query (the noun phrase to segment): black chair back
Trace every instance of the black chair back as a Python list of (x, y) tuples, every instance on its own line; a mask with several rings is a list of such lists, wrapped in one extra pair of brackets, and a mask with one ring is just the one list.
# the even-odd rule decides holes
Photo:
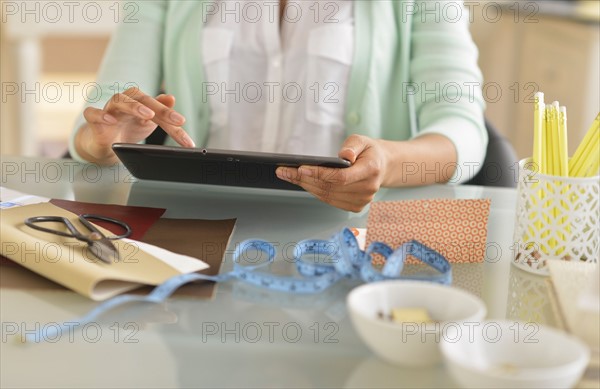
[(474, 185), (515, 188), (517, 184), (517, 178), (518, 169), (517, 165), (518, 159), (515, 150), (509, 141), (505, 138), (486, 120), (485, 124), (489, 139), (486, 156), (481, 169), (476, 176), (464, 184), (469, 185)]

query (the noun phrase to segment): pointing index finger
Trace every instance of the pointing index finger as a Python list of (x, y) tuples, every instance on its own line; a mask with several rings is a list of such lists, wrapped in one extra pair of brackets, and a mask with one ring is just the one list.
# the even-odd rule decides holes
[(128, 96), (154, 111), (155, 115), (151, 120), (161, 126), (165, 131), (169, 135), (182, 146), (191, 147), (195, 147), (195, 144), (187, 132), (181, 127), (186, 121), (184, 117), (173, 109), (163, 104), (159, 101), (136, 88), (131, 88), (124, 93)]

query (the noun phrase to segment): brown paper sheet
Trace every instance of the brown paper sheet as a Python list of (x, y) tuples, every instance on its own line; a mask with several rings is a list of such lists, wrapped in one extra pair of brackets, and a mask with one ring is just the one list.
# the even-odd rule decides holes
[[(235, 225), (236, 219), (220, 220), (167, 219), (159, 219), (147, 232), (142, 241), (149, 243), (176, 253), (190, 256), (201, 259), (208, 264), (209, 268), (199, 273), (210, 275), (215, 275), (219, 273), (226, 250)], [(177, 291), (176, 295), (187, 296), (199, 298), (214, 298), (216, 283), (207, 281), (183, 286)], [(148, 293), (152, 288), (146, 287), (137, 290), (141, 293)]]

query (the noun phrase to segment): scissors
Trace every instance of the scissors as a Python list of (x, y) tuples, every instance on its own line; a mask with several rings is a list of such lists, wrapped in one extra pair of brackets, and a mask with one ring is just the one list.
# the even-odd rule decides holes
[[(132, 232), (131, 227), (125, 222), (115, 219), (103, 216), (91, 214), (83, 214), (78, 217), (79, 221), (89, 230), (89, 233), (82, 233), (74, 226), (70, 220), (64, 217), (54, 216), (41, 216), (28, 218), (23, 222), (29, 227), (37, 230), (61, 236), (72, 237), (80, 241), (86, 242), (91, 252), (100, 260), (108, 264), (119, 261), (120, 257), (118, 251), (111, 240), (123, 239), (129, 237)], [(119, 226), (125, 231), (124, 234), (107, 237), (98, 230), (89, 220), (95, 220), (108, 222)], [(65, 232), (41, 226), (40, 223), (53, 222), (63, 223), (70, 232)]]

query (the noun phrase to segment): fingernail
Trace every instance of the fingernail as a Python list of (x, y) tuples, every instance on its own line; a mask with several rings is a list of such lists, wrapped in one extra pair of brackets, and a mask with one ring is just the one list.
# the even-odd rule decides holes
[(117, 123), (117, 119), (112, 116), (108, 114), (104, 114), (103, 117), (103, 119), (106, 123), (111, 124), (115, 124)]
[(301, 167), (299, 170), (300, 175), (308, 177), (312, 177), (313, 175), (313, 171), (310, 169), (305, 167)]
[(140, 106), (138, 109), (138, 110), (143, 116), (148, 117), (152, 117), (154, 116), (154, 112), (150, 109), (144, 106)]
[(276, 171), (276, 176), (281, 179), (287, 181), (288, 181), (288, 179), (284, 173), (284, 169), (280, 168), (279, 167)]
[(353, 153), (352, 154), (354, 157), (356, 154), (354, 150), (355, 149), (350, 148), (346, 148), (342, 151), (347, 152)]
[(180, 114), (176, 112), (171, 112), (170, 116), (169, 116), (172, 122), (176, 124), (182, 124), (185, 122), (185, 118)]
[(194, 148), (196, 147), (195, 143), (188, 135), (186, 138), (186, 142), (189, 147)]

